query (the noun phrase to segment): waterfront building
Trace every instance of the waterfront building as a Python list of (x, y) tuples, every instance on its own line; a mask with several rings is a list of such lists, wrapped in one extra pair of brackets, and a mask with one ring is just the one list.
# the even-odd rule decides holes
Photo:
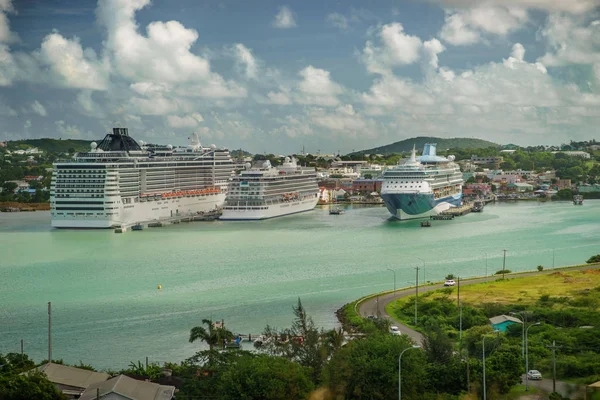
[(355, 169), (350, 167), (346, 167), (342, 166), (343, 167), (333, 167), (328, 169), (327, 172), (329, 177), (338, 177), (355, 179), (359, 177), (360, 173)]
[(319, 193), (318, 202), (321, 203), (329, 203), (331, 200), (331, 191), (325, 187), (320, 186), (319, 189)]
[(600, 184), (595, 184), (591, 185), (582, 185), (578, 186), (578, 192), (581, 193), (585, 193), (600, 192)]
[(492, 176), (492, 181), (496, 183), (507, 184), (511, 184), (515, 183), (520, 182), (523, 180), (521, 176), (515, 175), (498, 174)]
[(511, 183), (507, 185), (507, 189), (510, 190), (517, 192), (524, 192), (533, 191), (534, 187), (531, 185), (527, 183), (521, 182), (517, 182), (515, 183)]
[(364, 178), (368, 175), (370, 175), (371, 179), (376, 178), (382, 175), (386, 167), (378, 164), (369, 164), (371, 165), (366, 165), (361, 167), (359, 171), (359, 176)]
[[(492, 192), (491, 188), (492, 188), (490, 184), (482, 183), (474, 183), (470, 184), (466, 184), (465, 188), (471, 190), (476, 194), (488, 197)], [(462, 193), (465, 193), (464, 189)]]
[(356, 192), (363, 193), (367, 192), (370, 193), (375, 192), (380, 193), (383, 182), (383, 179), (358, 179), (352, 182), (352, 193), (358, 193)]
[(29, 189), (29, 182), (28, 182), (24, 180), (13, 180), (9, 181), (5, 181), (5, 183), (13, 183), (17, 185), (15, 192), (24, 191), (28, 189)]
[(569, 189), (572, 188), (572, 184), (571, 179), (558, 179), (556, 182), (555, 187), (556, 185), (557, 190), (565, 189)]

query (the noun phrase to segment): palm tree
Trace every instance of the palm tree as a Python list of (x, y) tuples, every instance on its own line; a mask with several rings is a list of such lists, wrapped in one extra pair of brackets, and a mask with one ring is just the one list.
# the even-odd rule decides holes
[(208, 319), (203, 319), (202, 324), (207, 326), (208, 329), (206, 329), (202, 326), (197, 326), (191, 329), (190, 334), (189, 342), (192, 343), (198, 340), (206, 342), (209, 346), (210, 351), (214, 350), (214, 346), (224, 342), (225, 340), (229, 340), (234, 337), (233, 333), (223, 327), (215, 328), (212, 320)]

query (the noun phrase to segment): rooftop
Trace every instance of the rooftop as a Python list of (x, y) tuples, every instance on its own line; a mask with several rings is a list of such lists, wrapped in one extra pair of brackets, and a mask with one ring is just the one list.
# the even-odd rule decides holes
[(89, 386), (81, 395), (80, 400), (95, 400), (98, 388), (101, 397), (114, 393), (131, 400), (169, 400), (173, 398), (175, 386), (160, 385), (155, 383), (133, 379), (124, 375), (120, 375), (106, 381)]
[(500, 315), (490, 318), (489, 320), (492, 325), (495, 325), (503, 323), (508, 321), (521, 324), (523, 322), (519, 319), (511, 316), (504, 315)]
[(52, 363), (48, 363), (36, 368), (41, 372), (43, 372), (52, 383), (81, 388), (86, 388), (93, 384), (106, 381), (110, 376), (108, 373), (96, 372), (84, 369)]

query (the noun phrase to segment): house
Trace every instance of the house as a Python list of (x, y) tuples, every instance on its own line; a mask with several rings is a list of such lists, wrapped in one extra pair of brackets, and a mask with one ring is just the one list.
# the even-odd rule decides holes
[(558, 179), (556, 183), (556, 187), (558, 190), (565, 189), (569, 189), (572, 187), (572, 183), (570, 179)]
[(590, 159), (591, 157), (589, 153), (582, 151), (564, 151), (558, 152), (554, 151), (553, 154), (560, 153), (573, 157), (578, 157), (586, 159)]
[(23, 180), (10, 180), (12, 181), (7, 181), (4, 183), (15, 183), (17, 186), (18, 187), (14, 190), (17, 191), (23, 191), (29, 189), (29, 183)]
[(516, 183), (511, 183), (507, 185), (507, 188), (514, 191), (519, 192), (524, 192), (533, 191), (534, 187), (531, 185), (527, 183), (519, 182), (514, 182)]
[(496, 183), (512, 184), (513, 183), (519, 182), (522, 180), (521, 176), (515, 175), (497, 174), (492, 177), (492, 181)]
[(500, 166), (504, 161), (503, 157), (501, 156), (487, 157), (479, 157), (475, 155), (472, 155), (471, 160), (470, 160), (472, 164), (479, 165), (492, 165), (496, 167), (496, 168)]
[(26, 176), (22, 179), (28, 182), (33, 181), (41, 181), (43, 178), (43, 176)]
[(468, 184), (466, 185), (466, 189), (468, 189), (472, 190), (476, 194), (480, 194), (484, 196), (487, 196), (491, 194), (492, 190), (491, 191), (491, 186), (490, 184), (482, 183), (471, 183), (473, 184)]
[(109, 400), (169, 400), (173, 398), (175, 391), (175, 386), (161, 385), (150, 382), (137, 380), (124, 375), (120, 375), (103, 382), (99, 382), (89, 386), (81, 395), (80, 400), (94, 400), (98, 399)]
[(352, 192), (380, 192), (383, 183), (383, 179), (358, 179), (353, 181), (352, 186)]
[(72, 399), (78, 398), (90, 385), (97, 384), (105, 381), (111, 377), (108, 373), (96, 372), (84, 369), (52, 363), (48, 363), (36, 368), (46, 375), (48, 380), (54, 384), (67, 398)]
[(578, 191), (579, 193), (583, 193), (600, 192), (600, 184), (595, 184), (591, 185), (581, 185), (578, 187)]
[(511, 316), (503, 315), (499, 315), (501, 316), (496, 316), (489, 319), (491, 325), (494, 330), (498, 330), (501, 332), (505, 332), (508, 326), (515, 324), (522, 324), (522, 321), (519, 319)]
[(318, 202), (321, 203), (328, 203), (331, 199), (331, 194), (330, 190), (325, 187), (319, 187)]
[(332, 199), (339, 200), (344, 200), (346, 195), (348, 192), (343, 189), (334, 189), (332, 192)]

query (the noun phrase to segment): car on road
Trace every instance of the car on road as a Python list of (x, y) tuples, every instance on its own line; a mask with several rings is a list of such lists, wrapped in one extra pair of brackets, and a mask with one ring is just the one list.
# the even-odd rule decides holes
[(453, 280), (447, 280), (444, 282), (444, 286), (455, 286), (456, 284), (457, 283)]
[(542, 377), (541, 373), (537, 370), (530, 370), (527, 374), (527, 378), (530, 380), (541, 380), (542, 378)]
[(392, 325), (391, 327), (390, 325), (390, 333), (393, 335), (402, 335), (402, 334), (397, 326)]

